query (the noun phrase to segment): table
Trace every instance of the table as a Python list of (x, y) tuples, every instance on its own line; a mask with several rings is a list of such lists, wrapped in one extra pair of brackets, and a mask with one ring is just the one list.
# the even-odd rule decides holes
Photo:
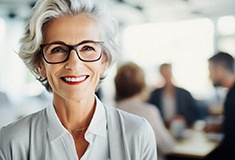
[(169, 160), (180, 160), (189, 159), (191, 160), (202, 159), (210, 152), (218, 146), (219, 142), (220, 141), (216, 141), (208, 140), (207, 135), (207, 134), (202, 131), (198, 131), (191, 129), (186, 131), (188, 132), (186, 135), (183, 139), (177, 141), (177, 143), (173, 150), (173, 151), (168, 157)]

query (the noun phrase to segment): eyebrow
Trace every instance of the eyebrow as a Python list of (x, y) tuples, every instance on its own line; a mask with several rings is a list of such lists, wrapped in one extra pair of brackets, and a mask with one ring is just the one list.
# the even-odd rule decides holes
[(92, 42), (99, 43), (104, 43), (104, 41), (100, 40), (84, 40), (75, 45), (69, 45), (62, 41), (55, 41), (48, 43), (42, 44), (42, 45), (53, 44), (62, 44), (70, 46), (75, 46), (80, 45), (86, 43)]

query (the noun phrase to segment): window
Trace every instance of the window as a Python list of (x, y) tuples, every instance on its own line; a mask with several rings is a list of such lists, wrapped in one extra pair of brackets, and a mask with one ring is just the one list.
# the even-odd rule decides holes
[(235, 56), (235, 17), (233, 16), (226, 16), (218, 19), (218, 34), (220, 38), (219, 37), (218, 44), (218, 49), (229, 53)]
[(199, 19), (195, 20), (192, 20), (176, 22), (149, 24), (136, 25), (128, 27), (124, 32), (123, 46), (124, 50), (123, 59), (127, 59), (136, 62), (144, 68), (147, 82), (152, 86), (160, 84), (160, 75), (157, 73), (159, 65), (166, 62), (172, 64), (173, 68), (173, 72), (176, 82), (182, 87), (187, 89), (196, 96), (201, 97), (205, 95), (201, 95), (206, 92), (210, 83), (208, 69), (208, 59), (214, 52), (214, 27), (212, 21), (208, 19)]

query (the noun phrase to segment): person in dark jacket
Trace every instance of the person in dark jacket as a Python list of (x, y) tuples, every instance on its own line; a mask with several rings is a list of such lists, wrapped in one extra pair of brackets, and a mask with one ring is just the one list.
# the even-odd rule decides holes
[(205, 159), (206, 160), (231, 160), (235, 159), (235, 149), (234, 151), (235, 145), (235, 77), (234, 62), (234, 58), (230, 55), (227, 53), (223, 52), (219, 52), (213, 56), (209, 59), (209, 64), (210, 78), (215, 86), (221, 86), (227, 88), (228, 90), (224, 104), (223, 122), (221, 126), (222, 126), (222, 132), (224, 136), (224, 137), (220, 143), (220, 145), (208, 155)]
[(171, 64), (170, 64), (165, 63), (160, 66), (160, 72), (165, 81), (165, 84), (162, 88), (158, 88), (153, 91), (152, 92), (150, 97), (149, 102), (157, 106), (158, 107), (165, 122), (168, 127), (172, 121), (173, 120), (179, 116), (185, 120), (188, 126), (193, 124), (196, 120), (201, 118), (201, 110), (197, 102), (188, 91), (175, 85), (174, 84), (172, 80), (172, 75)]

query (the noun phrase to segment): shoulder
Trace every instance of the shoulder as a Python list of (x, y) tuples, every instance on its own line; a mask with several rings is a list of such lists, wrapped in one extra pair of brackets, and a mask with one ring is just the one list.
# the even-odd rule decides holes
[(150, 129), (150, 130), (152, 129), (148, 122), (145, 118), (132, 114), (116, 108), (112, 107), (106, 107), (107, 112), (108, 116), (108, 121), (110, 121), (110, 123), (114, 123), (117, 126), (119, 123), (120, 128), (125, 129), (126, 133), (129, 134), (131, 134), (144, 133), (142, 132)]
[(157, 115), (155, 114), (160, 114), (158, 107), (154, 104), (146, 102), (141, 102), (143, 103), (140, 103), (138, 107), (139, 107), (142, 114), (140, 114), (140, 116), (144, 115), (142, 116), (145, 117), (148, 121), (148, 117), (155, 116)]
[(184, 88), (176, 87), (176, 93), (177, 91), (178, 95), (187, 96), (191, 97), (191, 93), (185, 89)]
[(133, 122), (131, 121), (135, 122), (137, 119), (137, 123), (143, 120), (144, 119), (140, 117), (131, 113), (127, 112), (117, 108), (113, 107), (108, 107), (106, 106), (107, 113), (111, 115), (113, 115), (113, 117), (119, 118), (123, 120), (124, 121)]
[(1, 134), (0, 141), (1, 145), (5, 143), (9, 143), (14, 142), (14, 143), (19, 142), (19, 143), (23, 142), (27, 142), (27, 139), (29, 139), (30, 131), (36, 127), (42, 125), (43, 121), (44, 121), (42, 116), (41, 115), (45, 114), (45, 109), (44, 109), (40, 111), (22, 118), (17, 121), (10, 124), (6, 126), (1, 128), (0, 133)]
[[(148, 122), (143, 118), (126, 112), (113, 107), (105, 107), (107, 114), (108, 130), (109, 134), (110, 144), (111, 146), (115, 147), (115, 153), (117, 153), (121, 157), (120, 153), (126, 153), (131, 157), (133, 157), (129, 159), (156, 159), (156, 145), (155, 136), (152, 128)], [(125, 159), (123, 158), (118, 158), (121, 159)]]
[(163, 89), (164, 88), (157, 88), (155, 89), (150, 93), (154, 94), (161, 93)]
[(144, 105), (145, 109), (146, 109), (150, 111), (152, 111), (157, 112), (155, 111), (159, 112), (159, 110), (156, 106), (156, 105), (149, 103), (145, 103), (145, 107)]
[(152, 117), (152, 118), (156, 119), (160, 120), (158, 119), (162, 120), (162, 119), (159, 109), (156, 105), (152, 104), (146, 104), (149, 106), (145, 108), (147, 109), (149, 114), (148, 117)]
[(235, 94), (235, 83), (228, 92), (228, 94), (226, 95), (231, 96), (229, 95), (234, 96)]
[(159, 100), (163, 90), (163, 88), (157, 88), (155, 89), (150, 93), (149, 102), (156, 104), (159, 104)]
[(191, 93), (187, 90), (183, 88), (179, 87), (175, 87), (177, 91), (184, 93), (190, 94)]

